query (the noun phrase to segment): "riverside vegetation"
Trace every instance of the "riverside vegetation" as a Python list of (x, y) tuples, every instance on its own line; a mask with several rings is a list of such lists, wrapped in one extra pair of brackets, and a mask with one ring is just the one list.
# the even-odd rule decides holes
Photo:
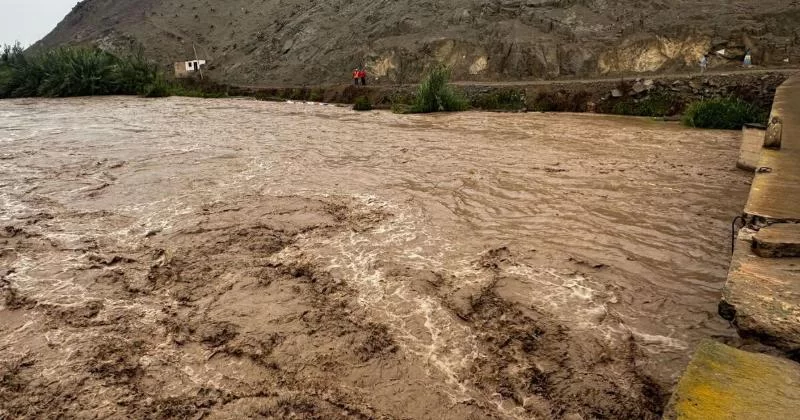
[[(588, 92), (578, 92), (573, 94), (541, 93), (534, 98), (529, 105), (526, 101), (524, 91), (509, 89), (479, 94), (469, 100), (465, 99), (464, 94), (449, 84), (450, 70), (442, 65), (430, 71), (418, 87), (415, 95), (393, 103), (392, 108), (395, 113), (425, 113), (447, 111), (462, 111), (470, 108), (499, 111), (576, 112), (586, 112), (590, 96)], [(655, 92), (642, 99), (624, 98), (596, 108), (597, 112), (608, 114), (649, 117), (665, 117), (683, 114), (682, 122), (688, 126), (698, 128), (723, 129), (739, 129), (746, 123), (765, 123), (769, 114), (760, 107), (739, 98), (729, 97), (706, 99), (688, 103), (677, 95), (665, 92)]]
[(27, 54), (19, 45), (4, 46), (0, 62), (0, 97), (59, 97), (119, 94), (151, 96), (164, 86), (163, 76), (156, 65), (144, 58), (142, 53), (138, 52), (123, 56), (117, 56), (99, 49), (78, 47), (64, 47)]
[[(27, 53), (18, 45), (5, 45), (0, 53), (0, 98), (27, 97), (58, 97), (104, 95), (138, 95), (146, 97), (184, 96), (199, 97), (216, 97), (227, 96), (226, 89), (217, 86), (213, 88), (193, 82), (180, 82), (168, 80), (157, 64), (147, 59), (141, 50), (119, 55), (96, 48), (80, 47), (64, 47)], [(767, 113), (760, 108), (737, 98), (720, 98), (703, 100), (686, 105), (674, 96), (663, 94), (656, 94), (638, 102), (618, 102), (609, 109), (601, 109), (599, 112), (626, 115), (661, 117), (678, 114), (685, 109), (683, 123), (691, 127), (723, 129), (738, 129), (745, 123), (766, 123)], [(451, 70), (443, 65), (431, 69), (408, 101), (396, 102), (391, 106), (395, 113), (422, 113), (463, 111), (471, 107), (494, 110), (527, 110), (524, 93), (512, 90), (497, 92), (468, 101), (462, 92), (450, 84)], [(580, 95), (568, 98), (550, 97), (537, 97), (533, 104), (534, 111), (585, 111), (586, 98)], [(360, 96), (354, 105), (356, 110), (373, 109), (368, 96)], [(564, 107), (562, 102), (567, 102), (575, 106)], [(317, 92), (316, 96), (322, 98), (322, 92)]]
[(470, 108), (470, 103), (461, 92), (449, 83), (451, 72), (449, 68), (439, 65), (430, 70), (419, 85), (413, 95), (405, 96), (399, 96), (392, 104), (392, 111), (399, 114), (420, 113), (451, 112), (465, 111)]
[(744, 124), (751, 123), (755, 123), (766, 124), (768, 117), (768, 113), (754, 105), (736, 98), (717, 98), (696, 102), (690, 105), (685, 112), (682, 120), (684, 124), (691, 127), (721, 129), (731, 129), (735, 130), (740, 129)]
[(466, 110), (469, 105), (464, 96), (449, 84), (451, 73), (449, 68), (442, 66), (438, 66), (430, 71), (418, 87), (416, 96), (410, 111), (414, 113), (448, 112), (461, 111)]
[(59, 97), (109, 95), (138, 95), (146, 97), (187, 96), (216, 97), (225, 95), (219, 92), (209, 92), (200, 87), (168, 80), (157, 64), (146, 58), (141, 50), (118, 55), (97, 48), (79, 47), (62, 47), (48, 50), (26, 53), (19, 44), (3, 46), (0, 56), (0, 98), (35, 97)]

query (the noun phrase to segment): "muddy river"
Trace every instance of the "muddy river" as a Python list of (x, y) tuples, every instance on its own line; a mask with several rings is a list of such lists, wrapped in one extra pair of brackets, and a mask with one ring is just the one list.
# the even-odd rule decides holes
[(0, 101), (0, 399), (0, 417), (235, 418), (583, 418), (656, 418), (698, 340), (709, 337), (732, 341), (736, 333), (715, 314), (729, 260), (730, 222), (743, 207), (750, 177), (734, 168), (740, 133), (690, 130), (673, 123), (594, 115), (463, 113), (450, 115), (408, 116), (376, 111), (362, 114), (331, 106), (238, 100), (96, 98)]

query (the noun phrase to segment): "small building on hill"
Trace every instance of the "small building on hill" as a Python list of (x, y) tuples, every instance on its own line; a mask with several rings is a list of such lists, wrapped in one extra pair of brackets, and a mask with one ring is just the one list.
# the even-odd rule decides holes
[(175, 76), (179, 78), (184, 77), (188, 77), (192, 74), (202, 69), (206, 64), (206, 60), (192, 60), (190, 61), (186, 61), (178, 62), (174, 63), (174, 68)]

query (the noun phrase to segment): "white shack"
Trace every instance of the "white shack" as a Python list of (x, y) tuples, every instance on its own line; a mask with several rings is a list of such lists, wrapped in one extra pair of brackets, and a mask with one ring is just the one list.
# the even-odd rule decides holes
[(175, 77), (187, 77), (191, 74), (198, 71), (206, 65), (206, 60), (192, 60), (190, 61), (180, 62), (176, 62), (174, 65)]

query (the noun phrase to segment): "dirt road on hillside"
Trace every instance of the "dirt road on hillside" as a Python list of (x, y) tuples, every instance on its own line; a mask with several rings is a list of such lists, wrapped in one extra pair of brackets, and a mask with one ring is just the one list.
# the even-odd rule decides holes
[[(451, 82), (455, 85), (463, 87), (475, 87), (479, 86), (492, 87), (534, 87), (539, 86), (592, 84), (610, 82), (618, 82), (622, 80), (648, 79), (667, 80), (682, 80), (698, 77), (754, 75), (765, 74), (793, 74), (800, 72), (800, 68), (759, 68), (755, 69), (733, 69), (708, 71), (702, 74), (698, 72), (692, 73), (646, 74), (633, 74), (610, 77), (586, 78), (560, 78), (544, 80), (493, 81), (473, 81), (463, 80)], [(267, 89), (286, 88), (286, 86), (246, 85), (237, 85), (238, 88), (254, 90)], [(333, 85), (324, 85), (320, 87), (325, 89), (349, 86), (349, 84), (337, 84)], [(373, 86), (388, 86), (380, 83), (380, 79), (376, 80), (370, 79)], [(408, 89), (416, 87), (418, 84), (405, 84), (398, 87)]]

